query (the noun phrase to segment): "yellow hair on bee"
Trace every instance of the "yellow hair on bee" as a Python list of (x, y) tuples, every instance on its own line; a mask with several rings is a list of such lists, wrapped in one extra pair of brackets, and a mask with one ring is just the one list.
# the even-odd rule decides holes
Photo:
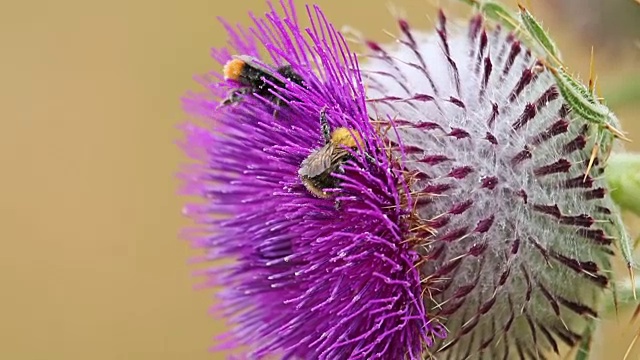
[(342, 145), (351, 148), (357, 148), (358, 144), (362, 147), (364, 147), (364, 143), (359, 133), (353, 130), (343, 127), (334, 130), (331, 135), (331, 143), (338, 145)]
[(223, 68), (223, 73), (225, 80), (231, 79), (232, 80), (238, 80), (241, 74), (246, 63), (242, 60), (236, 58), (228, 61)]

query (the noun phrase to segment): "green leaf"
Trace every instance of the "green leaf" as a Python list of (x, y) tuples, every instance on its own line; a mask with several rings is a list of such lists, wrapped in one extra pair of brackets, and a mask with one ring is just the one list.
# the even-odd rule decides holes
[(559, 62), (560, 57), (558, 49), (555, 43), (541, 25), (529, 11), (519, 4), (521, 22), (525, 27), (530, 36), (555, 60)]
[(492, 1), (484, 1), (480, 6), (480, 11), (484, 14), (489, 18), (500, 23), (506, 27), (511, 30), (516, 30), (519, 26), (519, 22), (512, 12), (504, 8), (500, 3)]

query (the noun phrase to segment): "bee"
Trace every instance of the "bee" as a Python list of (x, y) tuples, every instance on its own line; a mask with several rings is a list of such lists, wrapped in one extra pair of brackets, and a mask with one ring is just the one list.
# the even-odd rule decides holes
[(276, 73), (294, 83), (299, 85), (304, 86), (302, 77), (296, 73), (291, 65), (284, 65), (272, 70), (259, 64), (255, 58), (247, 55), (236, 55), (223, 66), (223, 73), (225, 80), (232, 80), (239, 83), (241, 87), (231, 92), (229, 96), (222, 102), (222, 106), (228, 105), (240, 102), (245, 95), (255, 94), (271, 100), (278, 107), (282, 100), (274, 94), (278, 88), (284, 88), (287, 84), (279, 79), (274, 75)]
[(314, 151), (306, 158), (302, 162), (299, 169), (298, 174), (303, 184), (309, 192), (319, 198), (329, 198), (330, 195), (324, 190), (337, 187), (339, 179), (335, 178), (332, 174), (337, 172), (342, 173), (342, 165), (353, 157), (347, 149), (357, 150), (359, 145), (363, 149), (364, 144), (362, 139), (358, 133), (345, 127), (340, 127), (331, 132), (326, 116), (324, 108), (320, 118), (320, 123), (325, 143), (323, 147), (319, 148)]

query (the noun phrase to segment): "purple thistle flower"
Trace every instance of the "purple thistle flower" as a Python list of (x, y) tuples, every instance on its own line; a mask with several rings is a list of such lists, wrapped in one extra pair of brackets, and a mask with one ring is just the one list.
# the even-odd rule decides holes
[(379, 118), (395, 118), (396, 132), (388, 134), (392, 141), (403, 144), (404, 151), (396, 150), (397, 157), (406, 155), (405, 168), (420, 177), (409, 186), (418, 203), (417, 213), (438, 232), (420, 252), (428, 260), (421, 269), (430, 289), (427, 310), (433, 316), (443, 319), (450, 335), (438, 344), (437, 353), (448, 359), (487, 358), (544, 358), (545, 351), (559, 352), (560, 342), (572, 346), (579, 343), (586, 325), (598, 316), (598, 302), (610, 282), (613, 239), (626, 236), (616, 207), (609, 196), (602, 176), (608, 155), (600, 153), (589, 175), (585, 175), (595, 140), (590, 131), (593, 125), (579, 118), (561, 96), (552, 75), (515, 35), (485, 22), (481, 15), (474, 16), (465, 29), (450, 25), (441, 11), (434, 35), (413, 31), (405, 20), (398, 20), (401, 34), (393, 46), (383, 46), (374, 42), (364, 42), (370, 50), (369, 59), (362, 71), (366, 80), (369, 111)]
[[(229, 71), (242, 71), (231, 66), (232, 55), (244, 55), (236, 65), (245, 67), (249, 61), (264, 72), (254, 78), (253, 88), (215, 72), (200, 79), (207, 92), (187, 96), (184, 108), (197, 119), (184, 125), (183, 149), (195, 162), (183, 172), (184, 193), (204, 200), (186, 207), (184, 212), (199, 224), (185, 236), (207, 253), (201, 260), (233, 259), (233, 263), (204, 271), (209, 286), (220, 286), (218, 311), (232, 327), (220, 346), (230, 348), (249, 348), (248, 358), (369, 359), (424, 359), (434, 354), (449, 359), (484, 358), (543, 358), (546, 351), (559, 352), (560, 343), (575, 346), (597, 313), (600, 298), (610, 286), (612, 241), (626, 234), (602, 178), (607, 154), (600, 153), (589, 175), (584, 176), (595, 142), (590, 124), (573, 113), (557, 88), (554, 78), (516, 35), (490, 25), (478, 14), (464, 27), (448, 24), (442, 11), (435, 34), (415, 32), (404, 19), (399, 21), (401, 36), (390, 46), (364, 40), (370, 51), (362, 68), (342, 37), (316, 7), (306, 7), (312, 28), (301, 29), (292, 3), (282, 3), (282, 16), (274, 8), (247, 30), (224, 23), (230, 38), (228, 49), (213, 50), (213, 57)], [(332, 175), (332, 186), (316, 193), (305, 187), (299, 172), (306, 159), (327, 144), (321, 120), (325, 113), (330, 130), (347, 129), (358, 145), (348, 149), (330, 143), (349, 154)]]
[[(232, 328), (222, 345), (228, 347), (250, 347), (250, 358), (261, 358), (273, 354), (288, 358), (329, 359), (422, 359), (425, 348), (444, 335), (444, 329), (426, 314), (421, 277), (418, 265), (421, 258), (415, 247), (410, 196), (399, 166), (387, 156), (384, 139), (378, 129), (369, 121), (357, 59), (349, 50), (344, 39), (331, 25), (317, 7), (307, 8), (312, 29), (300, 29), (293, 5), (282, 3), (284, 17), (273, 9), (263, 18), (253, 18), (254, 26), (248, 30), (225, 25), (230, 36), (230, 49), (215, 50), (212, 55), (223, 67), (235, 53), (262, 59), (260, 66), (276, 68), (288, 64), (304, 82), (296, 83), (274, 73), (275, 78), (266, 82), (285, 84), (277, 92), (246, 94), (239, 103), (218, 106), (239, 85), (215, 72), (202, 80), (208, 92), (189, 96), (185, 101), (186, 110), (201, 120), (184, 125), (186, 137), (182, 144), (186, 153), (197, 162), (183, 173), (184, 193), (201, 197), (205, 202), (188, 206), (184, 211), (200, 225), (185, 235), (196, 245), (207, 250), (206, 261), (233, 258), (233, 264), (214, 268), (206, 272), (209, 286), (221, 286), (219, 312), (228, 319)], [(324, 111), (331, 129), (343, 127), (358, 134), (364, 141), (335, 175), (341, 186), (327, 190), (329, 198), (317, 198), (303, 186), (298, 173), (302, 161), (324, 144), (320, 118)], [(268, 58), (258, 57), (262, 46), (269, 54)]]

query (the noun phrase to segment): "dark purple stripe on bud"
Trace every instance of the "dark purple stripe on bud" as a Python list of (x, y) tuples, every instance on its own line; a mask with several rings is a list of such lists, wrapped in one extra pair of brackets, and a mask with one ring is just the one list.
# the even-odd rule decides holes
[(462, 300), (452, 301), (448, 302), (444, 309), (438, 313), (439, 316), (443, 316), (446, 317), (457, 312), (464, 303), (464, 299), (460, 299)]
[(558, 206), (556, 205), (546, 205), (534, 204), (533, 207), (534, 211), (535, 211), (558, 218), (562, 216), (561, 212)]
[(460, 338), (458, 335), (457, 337), (452, 340), (440, 348), (439, 348), (437, 352), (443, 352), (449, 349), (459, 342)]
[(467, 322), (460, 328), (460, 332), (459, 336), (461, 336), (465, 335), (471, 331), (478, 325), (480, 317), (476, 315), (471, 320)]
[(557, 336), (559, 338), (566, 344), (570, 347), (574, 347), (581, 340), (581, 336), (578, 334), (569, 330), (565, 326), (561, 327), (557, 325), (552, 328), (552, 330)]
[(558, 302), (556, 300), (550, 292), (539, 282), (537, 282), (537, 284), (545, 298), (547, 299), (553, 309), (555, 314), (559, 316), (560, 314), (560, 310)]
[(518, 119), (512, 125), (512, 127), (516, 130), (518, 130), (525, 125), (536, 116), (536, 112), (537, 112), (536, 106), (530, 103), (529, 103), (527, 104), (526, 104), (524, 109), (522, 113)]
[(558, 345), (555, 339), (549, 331), (541, 323), (537, 323), (538, 327), (543, 334), (545, 338), (551, 346), (554, 352), (555, 353), (559, 355), (559, 350)]
[(455, 62), (451, 57), (450, 49), (447, 38), (446, 23), (446, 18), (443, 11), (441, 9), (438, 14), (438, 18), (439, 24), (438, 29), (436, 30), (442, 42), (444, 53), (450, 66), (456, 88), (457, 94), (459, 95), (461, 94), (460, 90), (461, 86), (459, 72), (457, 66)]
[(441, 163), (446, 161), (450, 161), (451, 159), (443, 155), (432, 155), (421, 159), (417, 162), (424, 163), (430, 165), (437, 165)]
[(463, 202), (456, 204), (453, 205), (448, 212), (449, 214), (454, 215), (459, 215), (463, 213), (469, 209), (473, 204), (473, 200), (467, 200)]
[(548, 265), (550, 264), (549, 259), (549, 251), (538, 242), (535, 238), (529, 236), (529, 240), (540, 253), (543, 257)]
[(475, 229), (474, 228), (474, 232), (479, 233), (484, 233), (488, 231), (491, 227), (495, 219), (495, 215), (491, 215), (491, 216), (478, 222)]
[(414, 100), (424, 102), (434, 101), (434, 97), (430, 95), (426, 94), (415, 94), (413, 97), (408, 99), (408, 101)]
[(367, 40), (366, 42), (365, 40), (365, 45), (371, 50), (375, 52), (378, 52), (385, 53), (384, 49), (376, 42), (375, 41)]
[(533, 74), (531, 70), (529, 69), (524, 69), (520, 78), (518, 82), (515, 86), (511, 93), (509, 98), (509, 102), (513, 102), (517, 97), (519, 97), (522, 92), (526, 86), (530, 84), (533, 78)]
[[(424, 152), (424, 149), (421, 147), (413, 145), (404, 145), (403, 148), (404, 153), (407, 154), (420, 154)], [(394, 141), (390, 140), (389, 141), (394, 145), (399, 146), (399, 144)]]
[(472, 167), (470, 166), (463, 166), (461, 167), (457, 167), (452, 169), (447, 176), (450, 177), (457, 179), (462, 179), (464, 178), (474, 171)]
[(426, 94), (415, 94), (412, 96), (407, 98), (403, 97), (393, 96), (387, 96), (380, 98), (375, 98), (365, 100), (371, 103), (381, 103), (396, 102), (400, 102), (411, 103), (412, 101), (429, 102), (434, 100), (433, 96)]
[(593, 185), (593, 180), (594, 179), (589, 176), (586, 177), (586, 178), (582, 175), (563, 181), (562, 184), (563, 187), (568, 189), (575, 188), (591, 188)]
[(457, 98), (451, 96), (448, 101), (458, 107), (462, 109), (466, 109), (466, 107), (463, 101)]
[(562, 305), (566, 307), (581, 316), (586, 315), (596, 318), (599, 316), (596, 311), (585, 305), (580, 303), (574, 302), (559, 296), (558, 299)]
[(487, 132), (484, 139), (488, 141), (492, 144), (494, 145), (498, 145), (498, 142), (495, 136), (489, 132)]
[(578, 229), (577, 234), (583, 237), (591, 240), (599, 244), (607, 246), (612, 244), (613, 238), (607, 236), (603, 229)]
[(586, 200), (601, 199), (605, 197), (606, 193), (606, 189), (602, 188), (599, 188), (584, 192), (583, 195), (585, 199)]
[[(510, 295), (507, 295), (508, 301), (511, 309), (510, 313), (510, 317), (507, 321), (503, 327), (504, 334), (508, 333), (515, 319), (515, 314), (513, 310), (513, 302)], [(504, 354), (507, 355), (509, 354)]]
[(451, 242), (459, 239), (467, 235), (468, 231), (468, 227), (463, 227), (461, 228), (455, 229), (451, 231), (444, 234), (438, 238), (438, 241), (449, 242)]
[(449, 223), (450, 219), (450, 217), (446, 216), (440, 216), (426, 221), (427, 225), (431, 227), (432, 228), (437, 229), (441, 228), (445, 226)]
[(483, 96), (486, 90), (488, 83), (492, 70), (492, 63), (490, 59), (490, 56), (487, 56), (484, 61), (484, 68), (480, 96)]
[(519, 41), (514, 41), (516, 42), (512, 43), (511, 48), (504, 67), (503, 70), (503, 76), (506, 76), (511, 69), (516, 58), (519, 54), (521, 51), (521, 46)]
[(453, 298), (457, 299), (466, 297), (476, 286), (477, 285), (477, 281), (472, 281), (472, 283), (462, 286), (459, 287), (455, 292), (452, 297)]
[(525, 296), (525, 302), (527, 303), (530, 301), (533, 288), (528, 272), (525, 267), (522, 263), (520, 267), (523, 273), (527, 287), (526, 293)]
[(524, 204), (527, 204), (528, 202), (528, 195), (524, 189), (521, 189), (516, 192), (516, 194), (517, 196), (523, 199)]
[(581, 261), (561, 254), (551, 250), (551, 256), (558, 261), (564, 265), (570, 268), (576, 272), (585, 276), (585, 277), (601, 287), (606, 287), (608, 284), (608, 278), (603, 275), (597, 274), (599, 270), (597, 264), (591, 261)]
[(479, 313), (483, 315), (487, 313), (492, 308), (495, 303), (497, 298), (496, 293), (494, 293), (490, 299), (486, 301), (481, 305), (479, 309)]
[(539, 110), (545, 106), (550, 102), (556, 99), (558, 99), (557, 98), (559, 94), (557, 88), (554, 86), (550, 86), (535, 102), (535, 103), (537, 110)]
[(448, 135), (457, 139), (461, 139), (470, 137), (470, 134), (466, 131), (462, 129), (458, 128), (452, 128), (451, 132)]
[(512, 255), (516, 255), (518, 253), (520, 245), (520, 240), (521, 239), (517, 238), (513, 241), (511, 248), (511, 253)]
[(482, 16), (480, 14), (474, 15), (470, 21), (469, 31), (468, 36), (472, 43), (475, 42), (482, 26), (483, 20)]
[(425, 259), (430, 260), (436, 260), (441, 257), (445, 248), (445, 244), (443, 244), (439, 246), (434, 246), (424, 257)]
[(532, 159), (532, 154), (530, 150), (528, 149), (524, 149), (515, 155), (511, 160), (511, 165), (515, 166), (528, 159)]
[(592, 226), (595, 220), (590, 216), (585, 214), (580, 214), (582, 215), (571, 216), (567, 216), (565, 215), (560, 217), (560, 222), (564, 224), (574, 226), (585, 227), (587, 228)]
[(495, 338), (495, 330), (492, 330), (489, 334), (490, 336), (479, 345), (481, 346), (477, 349), (481, 352), (489, 347), (493, 342)]
[(462, 258), (458, 257), (445, 262), (440, 268), (439, 267), (435, 273), (435, 278), (439, 278), (452, 272), (459, 266), (462, 260)]
[(396, 126), (406, 126), (417, 129), (425, 130), (430, 131), (428, 130), (442, 129), (442, 127), (438, 124), (434, 122), (414, 122), (407, 120), (401, 119), (397, 119), (393, 121)]
[(586, 147), (587, 140), (586, 136), (581, 134), (582, 135), (579, 135), (571, 141), (563, 146), (563, 155), (567, 155), (575, 151), (584, 149), (585, 145)]
[(557, 121), (544, 131), (539, 134), (532, 139), (532, 145), (538, 145), (549, 139), (553, 137), (568, 132), (569, 123), (567, 120), (561, 119)]
[(503, 272), (500, 277), (499, 280), (498, 284), (499, 286), (503, 286), (506, 282), (510, 275), (511, 271), (511, 269), (509, 265)]
[(485, 177), (481, 179), (481, 188), (485, 188), (491, 190), (493, 190), (497, 185), (499, 181), (497, 177), (491, 176), (489, 177)]
[(480, 68), (482, 64), (482, 59), (484, 58), (484, 54), (488, 41), (488, 37), (486, 32), (483, 28), (481, 35), (480, 34), (479, 50), (476, 57), (475, 64), (475, 69), (474, 69), (476, 74), (479, 73)]
[(560, 159), (560, 160), (548, 165), (540, 167), (534, 170), (534, 174), (537, 176), (544, 176), (552, 174), (568, 172), (571, 166), (571, 164), (568, 160), (564, 159)]
[(488, 120), (487, 121), (487, 125), (491, 127), (492, 127), (496, 119), (499, 114), (499, 108), (497, 103), (493, 102), (492, 103), (492, 110)]
[[(532, 319), (528, 312), (524, 313), (526, 319), (529, 326), (529, 329), (531, 333), (534, 345), (537, 345), (537, 337), (536, 328)], [(531, 350), (528, 351), (530, 357), (532, 358), (536, 358), (535, 354), (531, 355)], [(546, 360), (543, 356), (540, 360)]]
[(424, 187), (420, 192), (420, 193), (432, 195), (439, 195), (447, 191), (452, 188), (452, 185), (447, 183), (441, 183), (439, 184), (430, 184)]
[(415, 45), (416, 43), (412, 33), (410, 29), (409, 23), (405, 20), (403, 19), (399, 19), (398, 21), (398, 25), (403, 34), (406, 36), (410, 43), (410, 44)]
[(438, 23), (437, 30), (440, 35), (441, 39), (443, 42), (444, 49), (446, 54), (450, 54), (450, 50), (447, 42), (446, 23), (446, 17), (442, 9), (439, 9), (438, 14)]
[(486, 242), (482, 242), (480, 243), (476, 243), (469, 249), (468, 254), (472, 256), (477, 257), (481, 255), (485, 252), (488, 247), (488, 243)]

